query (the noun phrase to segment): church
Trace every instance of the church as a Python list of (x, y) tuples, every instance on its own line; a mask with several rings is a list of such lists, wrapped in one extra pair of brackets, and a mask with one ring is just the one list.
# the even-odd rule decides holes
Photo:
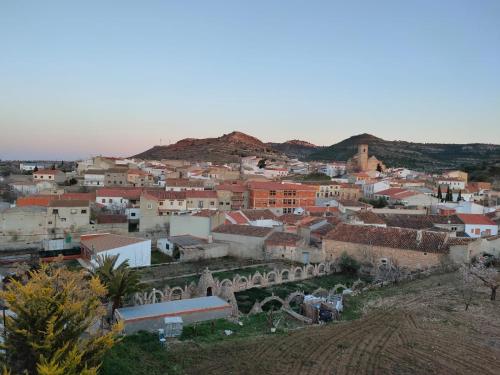
[(378, 168), (382, 172), (386, 169), (385, 165), (374, 156), (368, 157), (368, 144), (358, 144), (358, 152), (351, 158), (347, 162), (347, 170), (351, 172), (364, 172), (377, 171)]

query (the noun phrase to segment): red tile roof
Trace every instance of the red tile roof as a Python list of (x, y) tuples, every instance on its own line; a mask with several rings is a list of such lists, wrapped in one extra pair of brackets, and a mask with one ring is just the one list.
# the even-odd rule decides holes
[(57, 170), (47, 169), (41, 169), (36, 172), (32, 172), (35, 174), (55, 175), (59, 173), (63, 173), (62, 171), (55, 169)]
[(386, 247), (398, 249), (438, 253), (444, 253), (448, 251), (450, 243), (448, 242), (450, 234), (446, 233), (433, 231), (422, 231), (410, 229), (396, 228), (388, 228), (372, 226), (341, 224), (337, 225), (335, 229), (328, 233), (325, 238), (331, 240), (342, 242), (363, 244), (365, 245)]
[(496, 226), (497, 224), (491, 220), (491, 219), (484, 215), (480, 214), (457, 214), (458, 218), (465, 224), (472, 225), (489, 225)]
[(205, 209), (193, 214), (192, 216), (201, 217), (209, 217), (214, 216), (219, 213), (218, 212), (217, 210), (213, 210)]
[(210, 198), (214, 199), (218, 197), (216, 191), (210, 190), (187, 190), (186, 192), (185, 190), (186, 198)]
[(269, 209), (248, 209), (246, 210), (241, 210), (241, 211), (245, 217), (246, 216), (249, 220), (253, 221), (260, 220), (276, 220), (277, 216), (272, 213)]
[(229, 223), (233, 222), (236, 224), (247, 224), (248, 222), (247, 218), (245, 218), (241, 212), (237, 211), (234, 211), (230, 212), (226, 212), (226, 217), (230, 218), (227, 220)]
[(148, 199), (161, 200), (185, 200), (186, 198), (186, 191), (178, 191), (180, 192), (174, 191), (157, 190), (153, 191), (145, 191), (143, 194), (144, 197)]
[(140, 188), (100, 188), (102, 189), (97, 189), (96, 193), (96, 197), (122, 197), (122, 198), (138, 200), (140, 197), (144, 189)]
[(265, 246), (296, 246), (302, 239), (301, 237), (293, 233), (283, 232), (273, 232), (265, 241)]
[(61, 200), (57, 199), (50, 202), (49, 203), (49, 207), (89, 207), (89, 201), (87, 200)]
[(34, 195), (30, 196), (24, 197), (19, 197), (16, 202), (16, 206), (20, 207), (31, 206), (39, 206), (48, 207), (50, 202), (55, 199), (57, 199), (57, 196), (49, 195)]
[(255, 237), (265, 237), (274, 230), (270, 228), (245, 225), (225, 224), (214, 229), (212, 232), (216, 233), (237, 235)]
[(399, 188), (388, 188), (390, 189), (383, 190), (376, 193), (373, 195), (380, 196), (387, 196), (391, 198), (392, 199), (400, 199), (420, 194), (420, 193), (413, 191), (405, 189)]
[(250, 190), (286, 190), (309, 191), (316, 191), (318, 187), (309, 185), (301, 184), (290, 183), (270, 182), (250, 182), (248, 185)]

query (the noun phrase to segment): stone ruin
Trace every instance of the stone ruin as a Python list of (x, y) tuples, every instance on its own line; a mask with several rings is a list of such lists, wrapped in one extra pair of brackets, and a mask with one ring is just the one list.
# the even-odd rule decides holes
[(231, 279), (218, 280), (213, 278), (211, 271), (207, 268), (202, 272), (197, 284), (193, 282), (183, 287), (173, 287), (167, 286), (162, 290), (154, 289), (149, 292), (144, 292), (136, 293), (133, 298), (133, 303), (137, 305), (156, 303), (182, 299), (186, 299), (213, 295), (222, 298), (233, 306), (233, 313), (235, 316), (239, 314), (235, 293), (241, 291), (257, 287), (263, 288), (288, 282), (298, 281), (329, 274), (335, 272), (335, 267), (333, 262), (327, 262), (314, 265), (312, 264), (281, 269), (282, 270), (275, 269), (271, 271), (261, 273), (258, 271), (248, 277), (237, 274)]

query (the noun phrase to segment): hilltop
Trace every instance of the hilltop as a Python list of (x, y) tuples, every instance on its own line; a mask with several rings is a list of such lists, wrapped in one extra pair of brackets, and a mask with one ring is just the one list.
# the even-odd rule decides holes
[(467, 144), (421, 143), (416, 143), (398, 140), (394, 141), (385, 140), (365, 133), (353, 136), (333, 145), (319, 150), (309, 155), (307, 160), (317, 160), (328, 161), (332, 160), (345, 161), (357, 153), (357, 144), (369, 144), (369, 155), (374, 155), (389, 167), (404, 167), (425, 170), (437, 170), (457, 168), (465, 166), (475, 166), (494, 163), (500, 159), (500, 145), (475, 143)]
[(188, 138), (181, 140), (177, 143), (165, 146), (156, 146), (133, 157), (153, 160), (170, 159), (179, 159), (195, 161), (228, 162), (239, 162), (240, 157), (256, 155), (264, 158), (273, 159), (286, 159), (286, 155), (276, 150), (254, 137), (238, 131), (234, 131), (216, 138), (204, 138), (200, 139), (192, 138)]
[(295, 140), (290, 140), (283, 143), (267, 143), (268, 146), (285, 154), (290, 158), (305, 159), (310, 155), (323, 149), (324, 147), (317, 146), (313, 144), (306, 141), (299, 140), (293, 139)]

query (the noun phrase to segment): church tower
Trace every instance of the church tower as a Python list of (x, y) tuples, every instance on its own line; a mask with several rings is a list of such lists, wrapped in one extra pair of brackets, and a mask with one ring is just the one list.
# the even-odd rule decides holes
[(362, 171), (366, 171), (368, 168), (368, 145), (366, 144), (359, 144), (358, 147), (358, 155), (357, 153), (358, 159), (358, 168)]

